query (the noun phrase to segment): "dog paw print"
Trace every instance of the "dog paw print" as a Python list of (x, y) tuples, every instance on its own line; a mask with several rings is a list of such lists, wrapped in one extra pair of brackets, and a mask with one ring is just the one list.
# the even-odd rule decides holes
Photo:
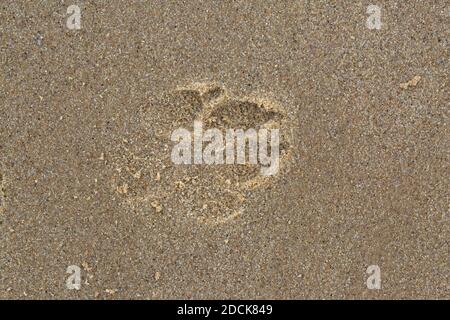
[[(281, 106), (272, 100), (256, 94), (248, 97), (236, 97), (231, 95), (222, 86), (212, 83), (195, 83), (188, 86), (180, 87), (148, 105), (143, 111), (143, 122), (144, 130), (153, 132), (144, 148), (142, 144), (133, 151), (127, 162), (118, 169), (121, 173), (114, 180), (116, 191), (125, 197), (128, 204), (135, 209), (156, 214), (168, 214), (183, 218), (188, 217), (207, 225), (217, 225), (228, 222), (244, 214), (247, 195), (254, 190), (261, 189), (268, 184), (273, 183), (288, 170), (291, 159), (292, 150), (289, 135), (289, 122), (287, 114)], [(175, 164), (170, 157), (174, 144), (170, 139), (172, 133), (179, 128), (193, 130), (195, 121), (202, 122), (204, 131), (214, 128), (224, 132), (229, 129), (255, 130), (264, 129), (279, 129), (279, 165), (277, 175), (261, 175), (262, 165), (246, 162), (242, 164), (233, 163), (212, 165), (204, 164)]]

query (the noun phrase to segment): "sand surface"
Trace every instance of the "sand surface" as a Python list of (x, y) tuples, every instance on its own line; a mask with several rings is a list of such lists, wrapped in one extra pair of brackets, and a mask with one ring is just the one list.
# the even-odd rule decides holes
[[(0, 5), (0, 298), (129, 299), (214, 299), (237, 298), (291, 299), (448, 298), (449, 254), (449, 59), (448, 50), (450, 5), (445, 1), (93, 1), (3, 1)], [(277, 176), (261, 177), (253, 166), (175, 165), (171, 162), (171, 132), (179, 126), (190, 127), (199, 118), (212, 127), (240, 126), (257, 128), (275, 126), (281, 130), (281, 167)], [(68, 30), (66, 8), (73, 3), (81, 8), (81, 30)], [(381, 7), (381, 30), (368, 29), (366, 8), (372, 3)], [(379, 265), (382, 285), (380, 290), (368, 290), (366, 268)], [(68, 267), (80, 266), (82, 282), (80, 290), (67, 289)]]

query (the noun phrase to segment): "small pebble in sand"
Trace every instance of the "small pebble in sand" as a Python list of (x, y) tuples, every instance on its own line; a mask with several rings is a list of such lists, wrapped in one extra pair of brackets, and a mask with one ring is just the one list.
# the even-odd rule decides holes
[(84, 269), (85, 270), (88, 272), (90, 272), (92, 269), (87, 262), (83, 262), (82, 265), (82, 266)]
[(136, 179), (140, 179), (142, 174), (141, 175), (141, 170), (139, 170), (139, 171), (133, 174), (133, 177)]
[(162, 208), (161, 204), (157, 201), (156, 200), (151, 202), (151, 206), (155, 209), (156, 213), (158, 213), (162, 212)]
[(34, 42), (37, 44), (35, 45), (42, 46), (44, 37), (43, 36), (42, 34), (38, 33), (34, 38)]
[(109, 289), (105, 289), (105, 292), (110, 295), (114, 295), (117, 291), (118, 290)]
[(175, 184), (176, 188), (178, 189), (182, 189), (186, 186), (185, 185), (182, 181), (176, 181)]
[(120, 186), (117, 187), (117, 192), (120, 194), (127, 194), (128, 190), (128, 184), (125, 183), (124, 185)]
[(421, 77), (417, 75), (410, 80), (404, 83), (402, 83), (400, 84), (400, 88), (404, 89), (408, 89), (410, 87), (414, 87), (418, 84), (421, 79)]
[(160, 279), (161, 275), (161, 273), (160, 272), (156, 272), (154, 276), (155, 280), (158, 281)]

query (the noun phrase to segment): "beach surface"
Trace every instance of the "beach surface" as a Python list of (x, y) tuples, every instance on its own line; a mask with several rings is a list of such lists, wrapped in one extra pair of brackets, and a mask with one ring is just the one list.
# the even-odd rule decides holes
[[(0, 299), (444, 299), (448, 298), (449, 179), (449, 31), (450, 7), (447, 1), (182, 1), (13, 1), (0, 3)], [(275, 175), (262, 176), (258, 165), (178, 165), (173, 163), (171, 134), (179, 127), (190, 129), (200, 119), (206, 128), (277, 128), (280, 132), (280, 167)], [(366, 11), (371, 4), (380, 7), (381, 28), (373, 28), (368, 19), (375, 13)], [(80, 8), (80, 25), (72, 29), (70, 22), (69, 5)]]

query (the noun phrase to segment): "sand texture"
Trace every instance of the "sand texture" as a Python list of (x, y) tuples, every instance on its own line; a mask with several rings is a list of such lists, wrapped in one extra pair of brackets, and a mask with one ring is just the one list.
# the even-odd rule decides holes
[[(449, 35), (450, 4), (446, 1), (208, 1), (21, 1), (0, 2), (0, 299), (330, 299), (448, 299), (449, 251), (450, 134), (449, 129)], [(195, 120), (210, 128), (278, 129), (280, 133), (280, 166), (277, 175), (263, 176), (259, 165), (175, 165), (171, 158), (171, 133), (181, 127), (192, 130)], [(381, 8), (381, 29), (369, 28), (367, 8), (371, 3)], [(81, 29), (69, 29), (67, 7), (73, 4), (81, 9)], [(78, 266), (82, 275), (79, 289), (67, 288), (68, 266)], [(375, 265), (380, 269), (381, 289), (369, 289), (367, 267)]]

